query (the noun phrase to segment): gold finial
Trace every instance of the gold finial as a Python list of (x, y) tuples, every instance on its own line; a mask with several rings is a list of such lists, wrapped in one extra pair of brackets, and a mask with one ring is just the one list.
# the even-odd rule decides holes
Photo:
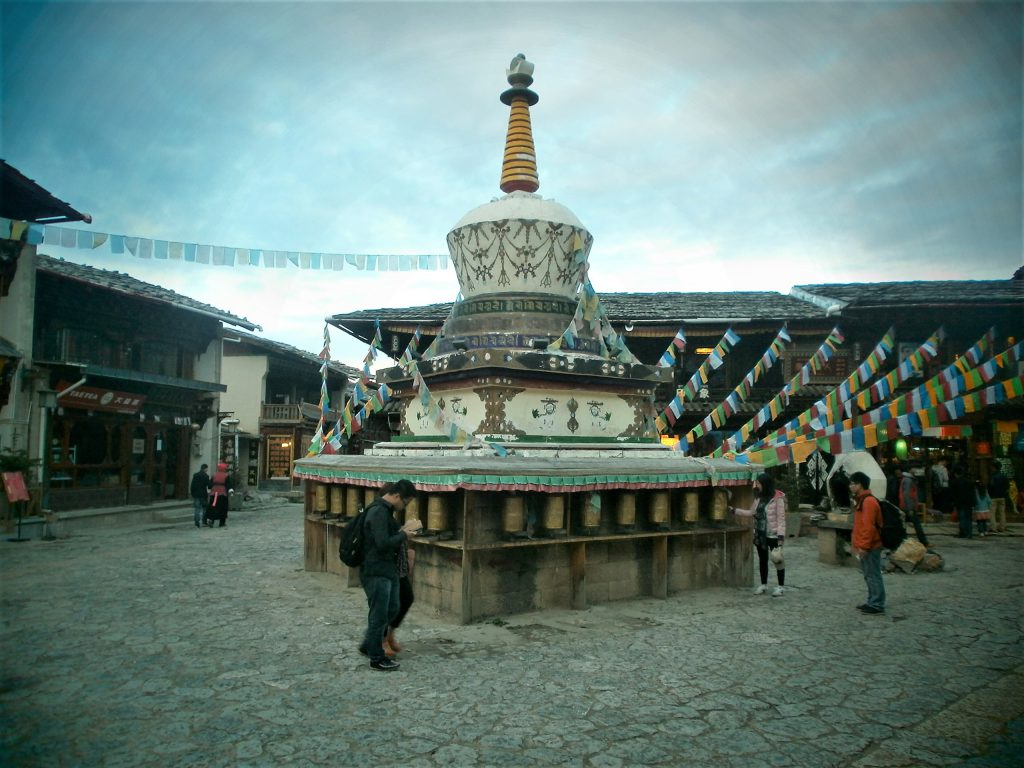
[(520, 53), (512, 61), (507, 71), (507, 79), (511, 87), (500, 95), (500, 101), (511, 107), (499, 188), (506, 193), (517, 191), (535, 192), (539, 187), (539, 182), (529, 109), (540, 100), (538, 95), (529, 88), (533, 81), (534, 66)]

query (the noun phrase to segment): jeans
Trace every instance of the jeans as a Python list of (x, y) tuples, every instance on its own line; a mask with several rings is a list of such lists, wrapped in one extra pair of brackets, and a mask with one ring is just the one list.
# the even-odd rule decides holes
[(958, 509), (959, 537), (964, 538), (972, 538), (972, 526), (973, 510), (971, 509), (964, 511)]
[(204, 521), (206, 506), (206, 498), (193, 498), (194, 520), (196, 526), (201, 526)]
[(1006, 502), (1005, 498), (993, 498), (991, 504), (992, 530), (997, 531), (1006, 531)]
[(367, 628), (361, 648), (365, 650), (371, 661), (383, 661), (386, 657), (383, 647), (384, 636), (388, 626), (399, 611), (399, 580), (397, 576), (393, 577), (363, 576), (361, 580), (368, 604), (368, 619)]
[(867, 552), (861, 556), (860, 563), (862, 571), (868, 590), (868, 597), (866, 603), (869, 607), (885, 610), (885, 591), (881, 568), (881, 548), (877, 548)]

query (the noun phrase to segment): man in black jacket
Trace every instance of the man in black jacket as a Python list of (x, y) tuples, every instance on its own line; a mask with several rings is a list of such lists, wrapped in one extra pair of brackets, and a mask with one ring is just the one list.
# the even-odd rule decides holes
[(210, 478), (207, 473), (208, 465), (204, 463), (201, 465), (200, 470), (193, 475), (190, 485), (190, 497), (192, 498), (194, 509), (194, 522), (196, 527), (200, 527), (205, 521), (205, 514), (208, 497), (208, 489)]
[(403, 510), (416, 493), (415, 486), (408, 480), (402, 479), (382, 487), (380, 496), (367, 507), (364, 525), (366, 531), (364, 560), (359, 573), (368, 604), (368, 626), (359, 650), (370, 658), (370, 668), (388, 672), (398, 668), (400, 663), (387, 658), (383, 646), (384, 636), (387, 628), (398, 612), (400, 603), (398, 565), (399, 549), (405, 547), (408, 536), (423, 529), (419, 520), (410, 520), (400, 526), (393, 513)]

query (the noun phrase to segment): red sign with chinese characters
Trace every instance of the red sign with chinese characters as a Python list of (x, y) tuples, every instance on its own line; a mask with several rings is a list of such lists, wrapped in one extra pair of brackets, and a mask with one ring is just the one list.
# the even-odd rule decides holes
[(29, 501), (30, 497), (26, 487), (23, 474), (20, 471), (2, 473), (3, 483), (6, 494), (10, 502), (25, 501)]
[(84, 409), (98, 411), (116, 412), (126, 414), (133, 414), (137, 413), (146, 400), (145, 396), (131, 393), (112, 390), (80, 386), (63, 395), (58, 398), (58, 406)]

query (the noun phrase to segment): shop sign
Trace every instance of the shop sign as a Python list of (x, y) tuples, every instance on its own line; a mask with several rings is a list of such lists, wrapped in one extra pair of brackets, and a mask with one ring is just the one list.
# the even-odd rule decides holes
[(59, 397), (57, 406), (130, 414), (137, 413), (146, 400), (146, 396), (113, 390), (81, 386)]

